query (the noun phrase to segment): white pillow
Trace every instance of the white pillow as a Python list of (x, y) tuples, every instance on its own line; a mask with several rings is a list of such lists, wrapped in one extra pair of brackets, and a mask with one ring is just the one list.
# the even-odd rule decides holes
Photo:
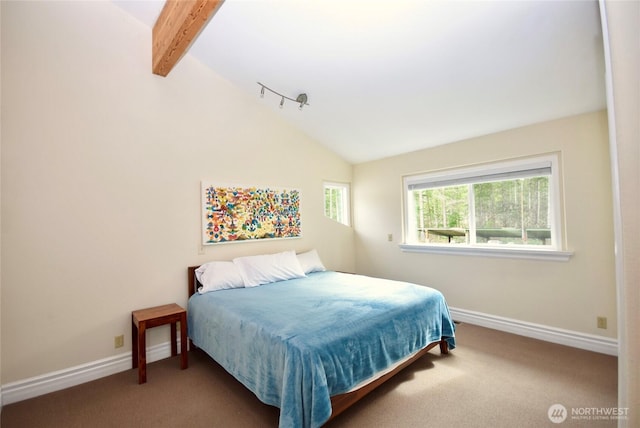
[(214, 261), (202, 265), (196, 269), (195, 274), (201, 285), (198, 289), (198, 293), (202, 294), (207, 292), (225, 289), (244, 287), (243, 279), (236, 265), (230, 261)]
[(252, 287), (264, 284), (306, 276), (294, 251), (288, 251), (274, 254), (250, 256), (236, 258), (232, 261), (239, 269), (241, 275), (244, 282), (245, 287)]
[(314, 248), (311, 250), (303, 253), (297, 254), (298, 260), (305, 274), (314, 272), (325, 271), (326, 269), (321, 261), (317, 252)]

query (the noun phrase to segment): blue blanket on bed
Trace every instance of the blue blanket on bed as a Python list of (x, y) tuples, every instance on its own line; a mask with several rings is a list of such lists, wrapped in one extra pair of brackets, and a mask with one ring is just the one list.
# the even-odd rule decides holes
[(445, 336), (451, 349), (455, 348), (454, 327), (443, 295), (435, 289), (407, 283), (333, 272), (317, 272), (302, 278), (263, 285), (258, 287), (221, 290), (191, 297), (188, 306), (188, 337), (265, 403), (280, 408), (280, 427), (320, 427), (331, 415), (330, 396), (346, 392), (385, 368)]

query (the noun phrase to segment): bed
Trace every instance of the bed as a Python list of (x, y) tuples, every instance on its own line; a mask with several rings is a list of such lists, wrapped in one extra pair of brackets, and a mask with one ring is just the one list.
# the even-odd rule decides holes
[(388, 379), (436, 346), (445, 354), (455, 347), (455, 328), (443, 295), (435, 289), (408, 283), (324, 270), (308, 272), (293, 278), (253, 286), (218, 289), (214, 292), (198, 293), (202, 286), (196, 277), (197, 266), (188, 267), (189, 288), (188, 317), (188, 333), (191, 344), (203, 350), (265, 403), (280, 408), (279, 427), (318, 427), (335, 417)]

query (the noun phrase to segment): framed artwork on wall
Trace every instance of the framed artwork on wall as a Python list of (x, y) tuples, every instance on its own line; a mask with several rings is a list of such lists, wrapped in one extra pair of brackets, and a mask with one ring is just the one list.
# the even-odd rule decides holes
[(202, 239), (203, 245), (211, 245), (220, 243), (243, 242), (267, 239), (301, 238), (300, 193), (297, 189), (282, 189), (266, 187), (234, 187), (222, 186), (202, 181)]

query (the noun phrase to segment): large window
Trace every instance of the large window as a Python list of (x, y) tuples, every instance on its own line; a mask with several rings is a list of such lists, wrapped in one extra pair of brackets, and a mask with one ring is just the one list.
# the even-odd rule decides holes
[(325, 182), (324, 185), (324, 202), (325, 216), (326, 216), (336, 221), (348, 226), (350, 225), (350, 214), (349, 205), (350, 201), (349, 192), (349, 185), (345, 183)]
[(404, 242), (415, 250), (419, 246), (437, 246), (475, 248), (498, 248), (512, 250), (562, 250), (557, 156), (550, 155), (533, 158), (509, 161), (486, 165), (404, 177), (405, 197), (405, 219)]

